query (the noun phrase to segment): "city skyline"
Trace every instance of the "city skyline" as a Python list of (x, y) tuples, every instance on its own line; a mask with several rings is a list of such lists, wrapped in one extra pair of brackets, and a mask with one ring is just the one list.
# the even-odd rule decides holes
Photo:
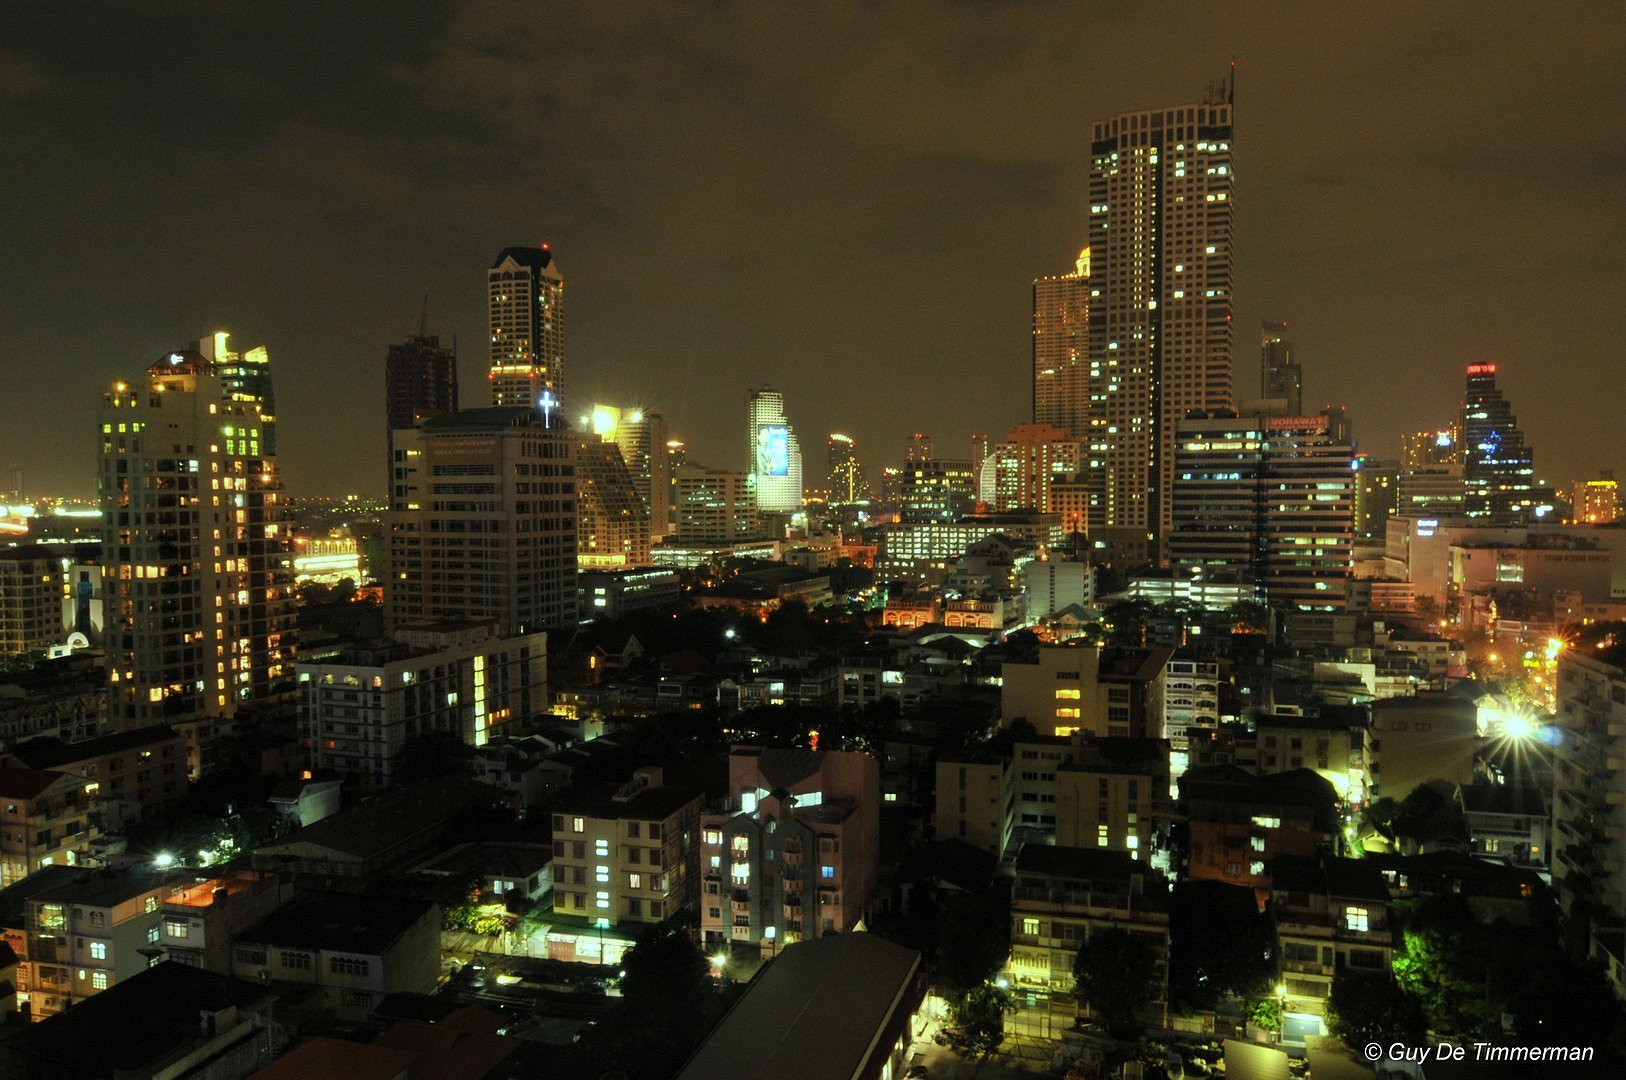
[[(878, 29), (857, 16), (830, 16), (807, 33), (746, 18), (750, 49), (698, 26), (664, 26), (694, 45), (691, 60), (664, 59), (636, 80), (650, 49), (616, 19), (588, 30), (567, 10), (530, 60), (483, 60), (486, 42), (543, 33), (535, 22), (464, 9), (443, 21), (401, 20), (371, 44), (335, 25), (328, 48), (354, 52), (356, 74), (297, 78), (325, 54), (296, 55), (305, 37), (248, 13), (175, 15), (164, 31), (205, 44), (264, 29), (262, 48), (239, 63), (200, 47), (203, 85), (183, 109), (125, 112), (151, 92), (144, 67), (110, 59), (93, 77), (60, 61), (56, 14), (29, 12), (8, 42), (5, 95), (37, 157), (5, 164), (17, 240), (2, 285), (19, 315), (0, 357), (16, 411), (0, 429), (0, 465), (22, 464), (32, 494), (90, 494), (96, 386), (214, 328), (268, 346), (279, 374), (279, 423), (291, 492), (375, 492), (370, 426), (350, 423), (349, 398), (376, 396), (381, 352), (416, 328), (428, 292), (428, 332), (460, 343), (466, 386), (484, 372), (485, 301), (479, 277), (495, 250), (549, 241), (572, 271), (569, 402), (634, 401), (660, 408), (697, 461), (738, 468), (737, 436), (716, 405), (763, 381), (783, 388), (800, 429), (848, 431), (879, 455), (866, 463), (874, 479), (908, 431), (925, 430), (950, 449), (1025, 419), (1030, 393), (1030, 282), (1071, 264), (1088, 221), (1089, 123), (1111, 115), (1191, 101), (1238, 56), (1237, 319), (1285, 318), (1308, 365), (1305, 404), (1348, 404), (1362, 451), (1394, 457), (1401, 432), (1441, 426), (1456, 409), (1463, 363), (1494, 359), (1535, 445), (1541, 477), (1558, 487), (1621, 465), (1606, 403), (1626, 393), (1626, 376), (1605, 362), (1620, 321), (1603, 299), (1619, 289), (1610, 215), (1620, 182), (1584, 106), (1605, 100), (1601, 39), (1552, 25), (1528, 40), (1512, 25), (1459, 27), (1450, 13), (1400, 13), (1408, 44), (1338, 33), (1303, 14), (1122, 11), (1075, 19), (1045, 11), (1022, 28), (961, 11), (935, 21), (933, 40), (919, 47), (882, 35), (865, 48), (895, 50), (897, 88), (817, 64), (819, 52)], [(81, 259), (142, 269), (106, 278), (97, 319), (67, 306), (68, 250)], [(1157, 71), (1088, 45), (1145, 22), (1154, 40), (1181, 26)], [(444, 147), (448, 168), (377, 170), (419, 122)], [(690, 148), (672, 139), (654, 104), (667, 99), (680, 118), (719, 108), (723, 122)], [(330, 154), (331, 166), (266, 198), (265, 183), (217, 166), (245, 154), (278, 180)], [(170, 160), (212, 165), (208, 184), (156, 172), (149, 145)], [(1065, 105), (1035, 93), (1060, 68), (1083, 73)], [(589, 110), (571, 81), (618, 85), (605, 110)], [(507, 200), (474, 197), (517, 182), (538, 185), (521, 213)], [(953, 77), (927, 64), (945, 47), (975, 58)], [(81, 205), (128, 209), (130, 227), (108, 230)], [(1518, 132), (1541, 125), (1553, 152), (1525, 156)], [(155, 33), (109, 13), (107, 40)], [(48, 388), (25, 374), (42, 358), (62, 374)], [(811, 43), (780, 75), (770, 67), (797, 39)], [(233, 272), (245, 245), (262, 251), (254, 274)], [(852, 108), (885, 92), (885, 105), (859, 125)], [(907, 280), (916, 304), (896, 305), (886, 285)], [(1017, 105), (1033, 113), (1019, 133), (1000, 120)], [(1509, 55), (1493, 81), (1482, 78), (1485, 55)], [(975, 251), (977, 287), (963, 287), (966, 251)], [(422, 71), (402, 73), (397, 55), (426, 57)], [(1415, 391), (1397, 398), (1384, 384), (1404, 377)], [(635, 183), (619, 177), (641, 145)], [(1236, 385), (1251, 383), (1246, 347)], [(1596, 391), (1568, 400), (1576, 378)], [(776, 167), (810, 160), (805, 177)], [(1572, 318), (1549, 318), (1560, 296)], [(380, 78), (401, 100), (380, 101)]]

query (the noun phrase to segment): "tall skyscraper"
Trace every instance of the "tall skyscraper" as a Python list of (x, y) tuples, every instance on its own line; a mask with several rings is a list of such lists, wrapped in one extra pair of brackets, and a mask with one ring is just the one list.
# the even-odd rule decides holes
[(502, 250), (488, 272), (488, 294), (491, 392), (493, 406), (537, 406), (545, 392), (551, 395), (551, 404), (557, 404), (563, 389), (564, 339), (563, 278), (547, 244), (537, 248), (513, 247)]
[(1438, 465), (1460, 465), (1463, 461), (1461, 425), (1459, 420), (1439, 430), (1403, 434), (1401, 438), (1402, 446), (1402, 467), (1410, 469)]
[(1229, 414), (1214, 418), (1188, 418), (1179, 425), (1177, 481), (1173, 490), (1175, 526), (1169, 537), (1170, 559), (1182, 573), (1235, 578), (1262, 586), (1271, 605), (1300, 610), (1338, 610), (1346, 604), (1345, 582), (1351, 569), (1356, 472), (1347, 433), (1339, 416), (1291, 417), (1239, 417)]
[(388, 571), (385, 582), (386, 618), (392, 629), (412, 622), (494, 618), (504, 634), (575, 627), (577, 606), (577, 490), (574, 460), (576, 437), (559, 411), (517, 406), (453, 412), (425, 421), (414, 429), (396, 432), (389, 524)]
[(756, 539), (759, 535), (752, 478), (749, 474), (732, 470), (717, 469), (686, 462), (674, 468), (675, 508), (677, 521), (676, 538), (680, 543), (729, 544)]
[(1078, 256), (1074, 273), (1038, 278), (1033, 283), (1033, 422), (1062, 428), (1075, 438), (1083, 438), (1089, 430), (1090, 383), (1089, 346), (1089, 288), (1090, 248), (1083, 249)]
[(650, 522), (651, 540), (657, 540), (671, 532), (671, 456), (668, 448), (667, 427), (662, 412), (646, 408), (632, 411), (625, 415), (617, 428), (616, 441), (627, 467), (645, 496)]
[(1285, 322), (1279, 322), (1263, 321), (1261, 336), (1261, 393), (1264, 398), (1285, 401), (1283, 415), (1296, 416), (1303, 414), (1302, 384), (1302, 368), (1296, 360), (1293, 343), (1282, 336), (1288, 327)]
[(648, 565), (650, 558), (650, 521), (646, 501), (617, 444), (590, 433), (577, 441), (575, 466), (578, 518), (577, 564), (582, 569), (616, 569)]
[(931, 458), (906, 462), (902, 469), (900, 499), (902, 521), (909, 522), (956, 521), (972, 512), (977, 497), (973, 467), (969, 460)]
[(794, 430), (786, 418), (783, 396), (771, 387), (750, 391), (748, 399), (749, 472), (753, 476), (758, 509), (770, 513), (793, 513), (801, 509), (803, 472), (801, 451)]
[(857, 455), (856, 444), (852, 438), (843, 434), (833, 433), (829, 436), (827, 445), (828, 483), (831, 503), (838, 505), (851, 505), (866, 502), (870, 499), (870, 491)]
[(1385, 539), (1388, 519), (1398, 511), (1399, 503), (1401, 467), (1398, 461), (1370, 459), (1364, 455), (1357, 455), (1354, 461), (1356, 469), (1356, 487), (1354, 499), (1354, 537), (1357, 542), (1381, 542)]
[(387, 431), (407, 429), (426, 419), (458, 410), (458, 382), (455, 350), (442, 348), (436, 336), (413, 335), (403, 344), (389, 346), (385, 357), (386, 407)]
[(1088, 459), (1101, 493), (1091, 535), (1105, 529), (1108, 542), (1127, 551), (1143, 543), (1146, 556), (1160, 558), (1170, 524), (1174, 450), (1177, 423), (1192, 410), (1220, 410), (1232, 407), (1232, 316), (1233, 230), (1232, 107), (1225, 89), (1213, 89), (1202, 103), (1118, 115), (1094, 124), (1090, 182), (1089, 332), (1091, 416)]
[(222, 334), (210, 339), (212, 354), (228, 358), (219, 366), (197, 350), (167, 353), (136, 382), (117, 382), (104, 393), (100, 416), (99, 494), (102, 512), (102, 558), (106, 574), (106, 633), (109, 727), (115, 730), (229, 715), (243, 701), (266, 696), (290, 670), (294, 608), (291, 554), (284, 519), (281, 478), (266, 440), (269, 427), (254, 391), (227, 385), (221, 369), (231, 365)]
[[(1022, 424), (1011, 428), (1003, 442), (991, 454), (993, 508), (997, 510), (1031, 509), (1046, 513), (1051, 512), (1051, 482), (1058, 477), (1069, 477), (1079, 472), (1083, 456), (1081, 443), (1058, 425)], [(983, 488), (987, 493), (990, 473), (985, 465)]]
[(1508, 523), (1552, 514), (1552, 491), (1538, 487), (1533, 472), (1533, 449), (1526, 444), (1510, 404), (1496, 385), (1496, 364), (1483, 362), (1469, 364), (1462, 416), (1463, 448), (1464, 512), (1468, 517)]
[(275, 397), (268, 352), (264, 346), (258, 346), (242, 354), (228, 348), (229, 332), (217, 331), (211, 335), (193, 343), (191, 348), (212, 364), (227, 398), (253, 403), (259, 409), (265, 453), (275, 456), (276, 450)]

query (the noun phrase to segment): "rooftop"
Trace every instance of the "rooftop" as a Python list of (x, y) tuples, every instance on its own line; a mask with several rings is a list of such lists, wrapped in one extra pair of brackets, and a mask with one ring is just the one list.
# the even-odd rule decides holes
[(34, 799), (58, 782), (70, 776), (66, 773), (45, 771), (26, 768), (0, 767), (0, 797), (24, 800)]
[(435, 907), (431, 902), (393, 895), (309, 893), (289, 903), (258, 924), (239, 934), (238, 941), (314, 951), (323, 950), (362, 955), (379, 955)]
[(38, 1024), (26, 1026), (12, 1044), (34, 1061), (48, 1064), (51, 1074), (90, 1077), (150, 1075), (153, 1064), (174, 1059), (184, 1050), (204, 1045), (212, 1036), (201, 1035), (200, 1014), (234, 1008), (254, 1008), (274, 997), (267, 987), (173, 962), (165, 962), (136, 974)]
[(605, 783), (561, 799), (555, 807), (556, 812), (600, 819), (663, 821), (690, 803), (702, 801), (703, 793), (699, 790), (686, 787), (653, 786), (644, 788), (628, 798), (618, 798), (618, 793), (626, 785)]
[(173, 739), (179, 738), (171, 727), (161, 724), (116, 733), (70, 744), (56, 738), (36, 738), (13, 746), (9, 752), (30, 768), (39, 769), (55, 769), (65, 765)]
[(1132, 858), (1128, 852), (1097, 848), (1071, 847), (1029, 843), (1020, 848), (1016, 862), (1017, 872), (1081, 880), (1127, 882), (1147, 872), (1145, 865)]
[(772, 1078), (776, 1080), (845, 1080), (857, 1074), (920, 968), (920, 954), (869, 933), (841, 933), (791, 944), (759, 973), (733, 1008), (689, 1061), (677, 1080)]
[(416, 873), (481, 874), (502, 877), (524, 878), (536, 873), (551, 863), (551, 849), (548, 845), (517, 842), (469, 842), (450, 849), (418, 867)]
[(131, 870), (97, 869), (33, 895), (34, 902), (70, 904), (96, 908), (110, 908), (140, 895), (163, 887), (174, 881), (176, 877), (141, 873)]
[(308, 844), (364, 859), (381, 855), (407, 837), (438, 826), (493, 799), (493, 790), (480, 783), (462, 778), (449, 777), (391, 789), (355, 807), (260, 846), (256, 852), (270, 853), (299, 844)]

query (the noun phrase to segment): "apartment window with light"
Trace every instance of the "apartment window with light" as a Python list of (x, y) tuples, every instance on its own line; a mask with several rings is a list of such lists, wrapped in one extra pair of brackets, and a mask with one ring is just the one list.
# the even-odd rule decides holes
[(1365, 932), (1369, 930), (1369, 912), (1366, 908), (1351, 906), (1346, 908), (1345, 914), (1346, 926), (1349, 931)]
[(96, 971), (91, 974), (91, 984), (93, 989), (98, 990), (106, 990), (109, 984), (109, 977), (106, 971)]
[(89, 950), (91, 958), (97, 960), (105, 960), (107, 957), (107, 946), (105, 942), (95, 941), (90, 944)]
[(1023, 927), (1023, 934), (1029, 936), (1038, 936), (1040, 929), (1040, 920), (1036, 918), (1024, 918), (1022, 923)]

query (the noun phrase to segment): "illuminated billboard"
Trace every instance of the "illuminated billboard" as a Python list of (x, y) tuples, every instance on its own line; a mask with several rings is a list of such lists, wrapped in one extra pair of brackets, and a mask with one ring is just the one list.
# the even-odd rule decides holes
[(755, 473), (760, 477), (787, 477), (790, 472), (789, 427), (783, 423), (759, 426), (757, 434)]

